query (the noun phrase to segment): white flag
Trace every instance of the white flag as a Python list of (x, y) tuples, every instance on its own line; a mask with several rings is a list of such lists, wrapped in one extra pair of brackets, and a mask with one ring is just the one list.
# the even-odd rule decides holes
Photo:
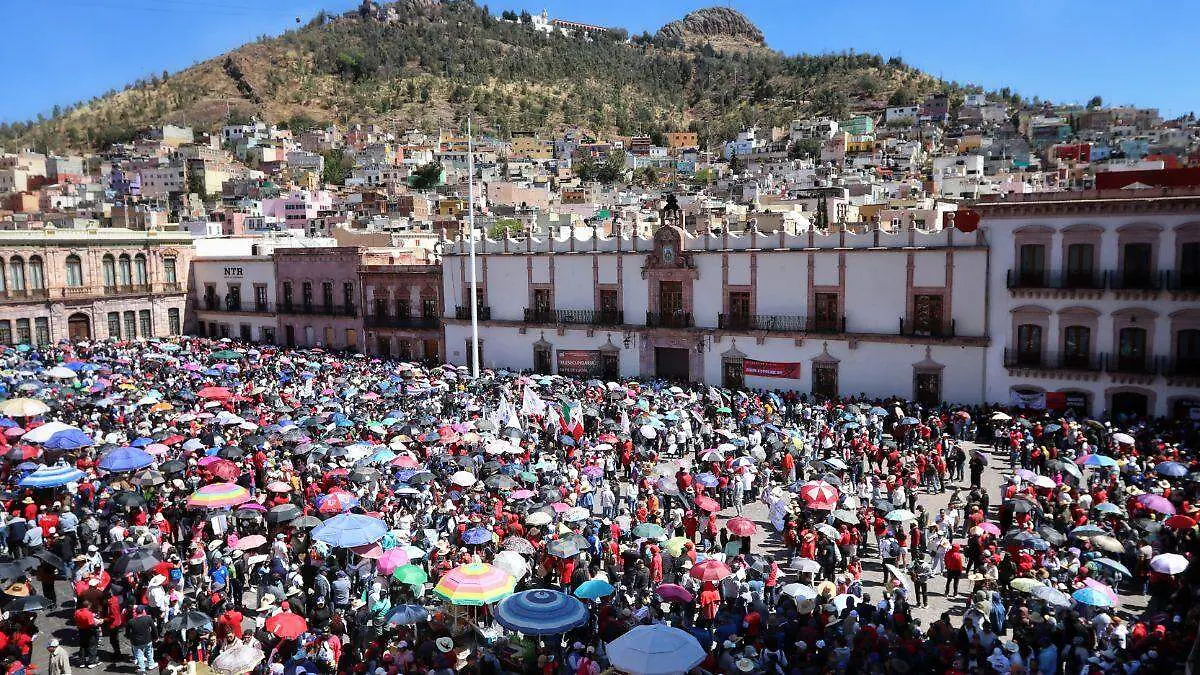
[(546, 413), (546, 404), (534, 390), (531, 386), (525, 386), (522, 398), (521, 414), (528, 416), (544, 416)]

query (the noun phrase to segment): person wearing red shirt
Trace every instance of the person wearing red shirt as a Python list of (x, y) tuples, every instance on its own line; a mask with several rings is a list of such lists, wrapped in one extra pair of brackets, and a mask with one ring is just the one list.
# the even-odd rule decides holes
[(944, 557), (944, 563), (946, 578), (946, 586), (943, 594), (949, 596), (952, 583), (954, 590), (954, 594), (957, 596), (959, 592), (959, 583), (962, 577), (965, 566), (965, 560), (961, 550), (961, 544), (954, 544)]
[(699, 602), (701, 609), (701, 615), (707, 625), (711, 626), (715, 620), (720, 603), (720, 596), (715, 587), (711, 582), (705, 582), (699, 597)]
[(98, 662), (98, 628), (101, 624), (93, 610), (90, 602), (86, 602), (74, 612), (73, 618), (78, 634), (79, 649), (78, 660), (81, 666), (85, 668), (94, 667)]

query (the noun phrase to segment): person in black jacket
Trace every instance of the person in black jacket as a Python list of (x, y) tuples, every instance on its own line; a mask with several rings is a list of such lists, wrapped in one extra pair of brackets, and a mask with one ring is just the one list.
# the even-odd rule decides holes
[(130, 642), (133, 658), (139, 673), (145, 673), (154, 666), (154, 651), (153, 646), (158, 634), (156, 622), (140, 604), (132, 609), (132, 616), (126, 624), (126, 634)]

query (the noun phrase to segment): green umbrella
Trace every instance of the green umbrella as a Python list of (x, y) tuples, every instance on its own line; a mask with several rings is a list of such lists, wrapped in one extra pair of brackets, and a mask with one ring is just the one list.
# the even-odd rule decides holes
[(666, 532), (664, 528), (656, 524), (650, 523), (643, 523), (633, 528), (633, 533), (635, 537), (649, 539), (666, 539)]
[(400, 582), (412, 585), (418, 585), (426, 583), (428, 579), (426, 572), (421, 568), (417, 566), (409, 564), (398, 567), (393, 571), (393, 578)]
[(215, 352), (211, 355), (213, 359), (222, 360), (239, 360), (242, 356), (241, 354), (233, 350), (226, 349)]

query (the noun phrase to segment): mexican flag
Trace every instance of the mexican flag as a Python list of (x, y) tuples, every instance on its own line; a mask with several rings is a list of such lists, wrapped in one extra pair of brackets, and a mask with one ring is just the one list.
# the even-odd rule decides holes
[(560, 423), (564, 433), (568, 434), (578, 440), (583, 436), (584, 430), (583, 424), (584, 418), (582, 405), (578, 400), (561, 404)]

